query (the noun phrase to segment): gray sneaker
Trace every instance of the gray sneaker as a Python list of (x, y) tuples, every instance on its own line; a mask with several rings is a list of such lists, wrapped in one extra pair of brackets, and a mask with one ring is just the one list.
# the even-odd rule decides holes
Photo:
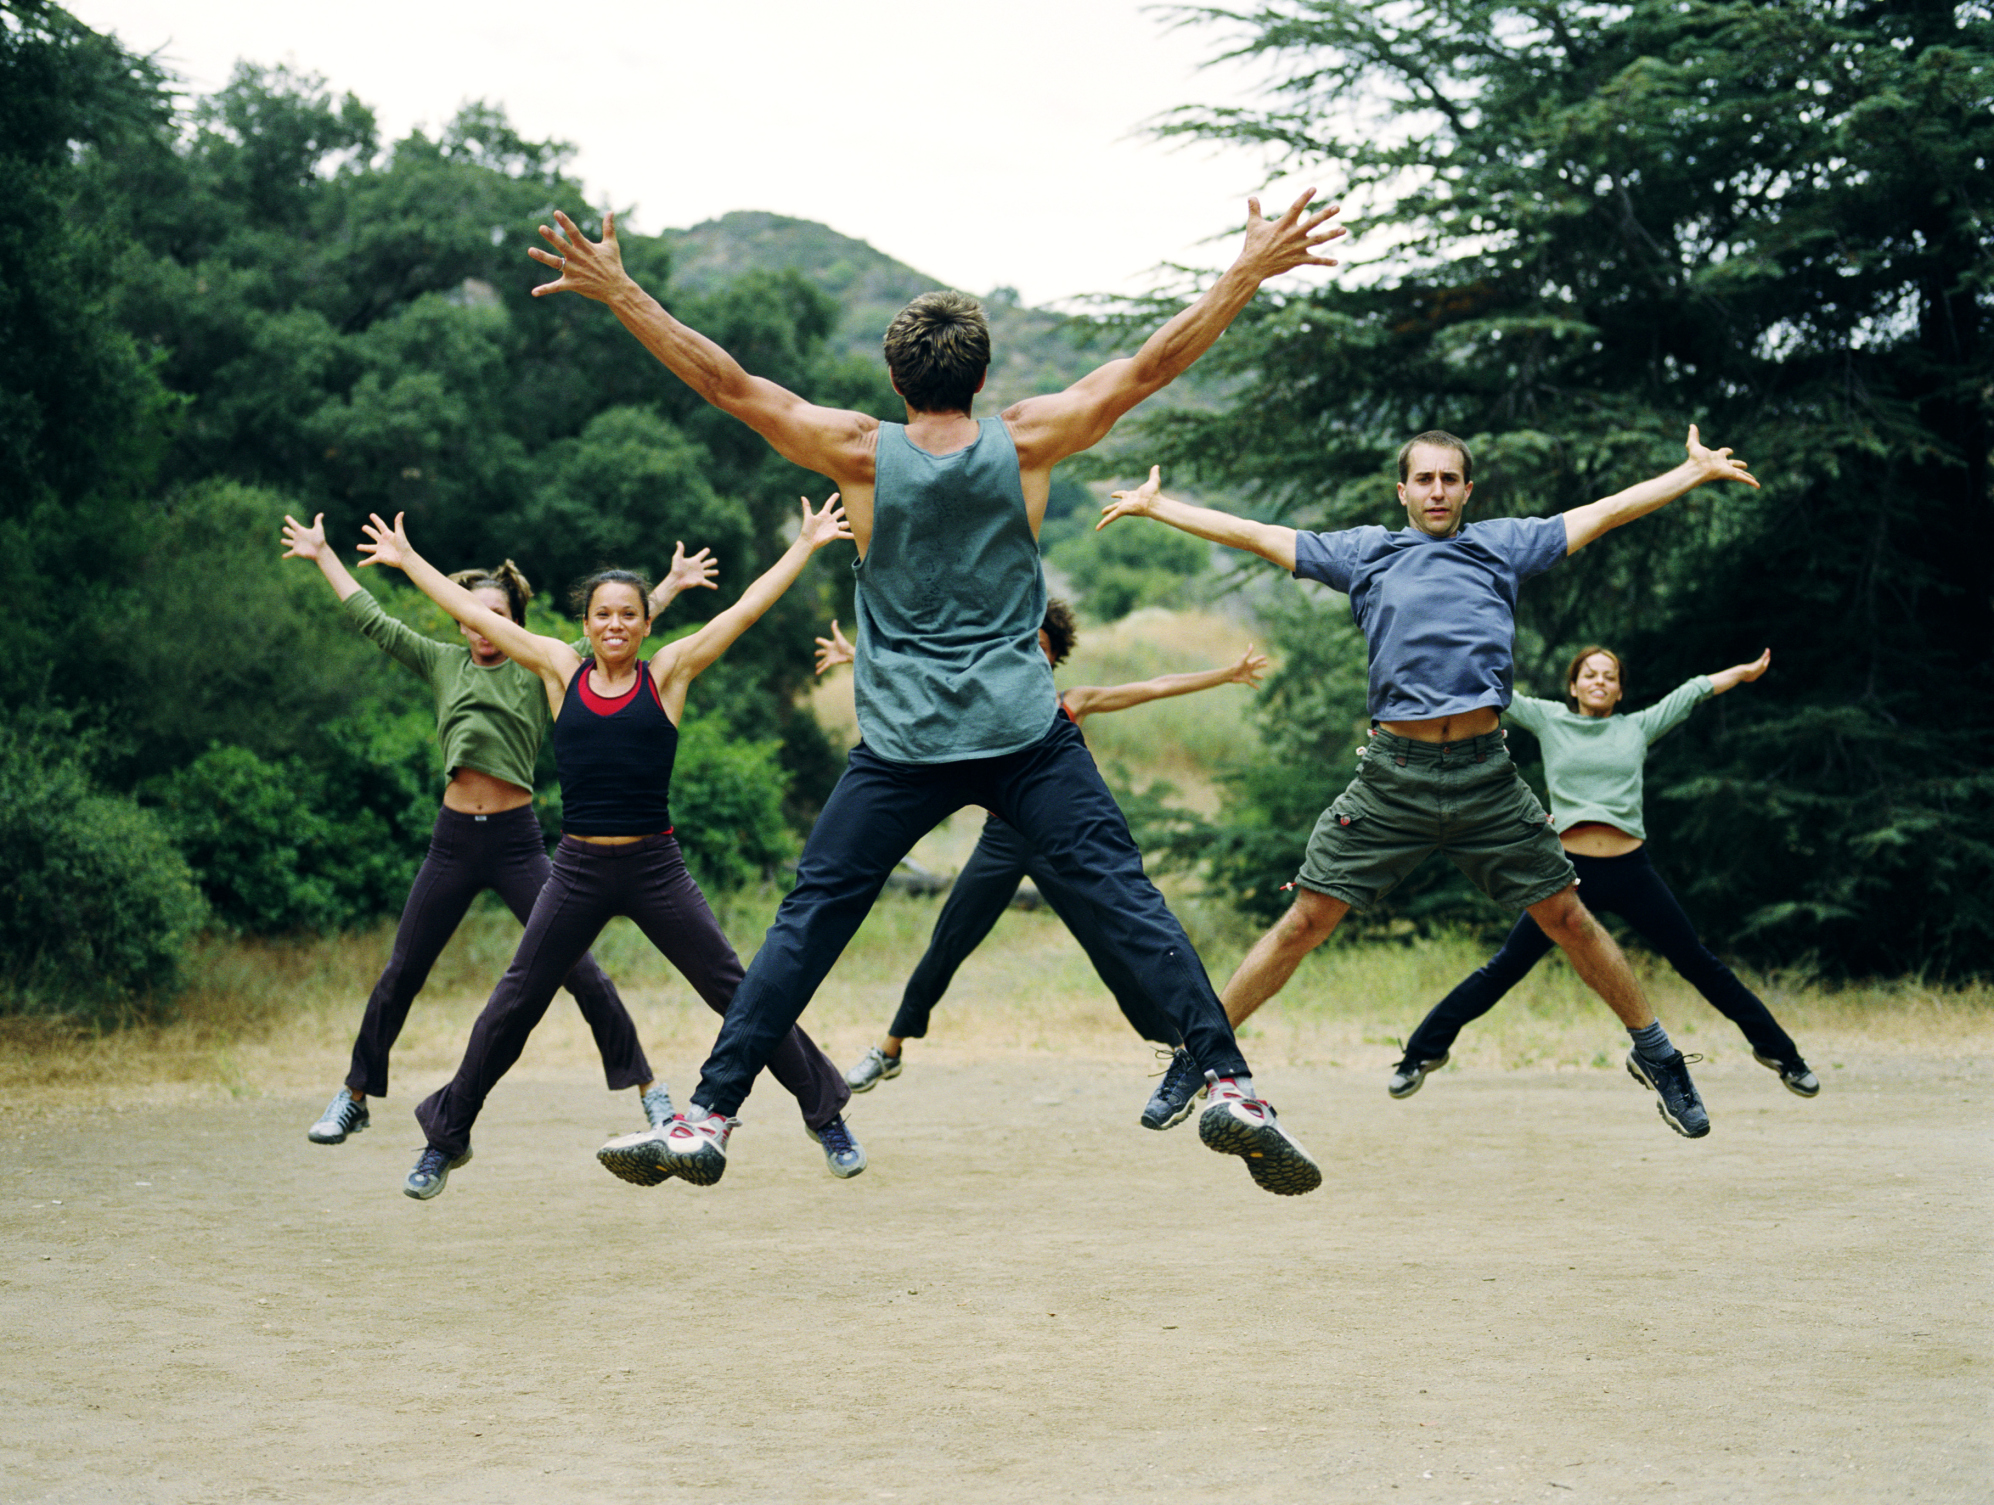
[(805, 1133), (822, 1147), (830, 1173), (841, 1180), (855, 1177), (866, 1169), (867, 1157), (841, 1116), (836, 1116), (817, 1131), (805, 1127)]
[(346, 1089), (341, 1089), (319, 1118), (308, 1131), (308, 1139), (315, 1144), (332, 1145), (342, 1143), (348, 1136), (365, 1130), (369, 1125), (369, 1112), (364, 1102), (356, 1102)]
[(1139, 1121), (1143, 1127), (1160, 1131), (1173, 1127), (1189, 1116), (1197, 1100), (1206, 1094), (1207, 1086), (1204, 1075), (1186, 1049), (1180, 1046), (1172, 1052), (1161, 1080), (1142, 1111)]
[(853, 1092), (865, 1092), (871, 1090), (878, 1082), (895, 1078), (902, 1073), (903, 1061), (899, 1056), (888, 1057), (879, 1046), (873, 1046), (845, 1075), (846, 1083)]
[(445, 1189), (450, 1171), (460, 1168), (472, 1159), (472, 1151), (468, 1147), (462, 1155), (452, 1159), (444, 1151), (431, 1147), (425, 1147), (404, 1183), (405, 1195), (418, 1200), (432, 1199)]
[(1686, 1057), (1678, 1050), (1659, 1063), (1642, 1057), (1638, 1050), (1631, 1050), (1625, 1065), (1631, 1077), (1656, 1093), (1658, 1113), (1673, 1130), (1684, 1137), (1699, 1138), (1710, 1133), (1710, 1120), (1687, 1068), (1688, 1061), (1702, 1059), (1701, 1055)]
[(662, 1081), (658, 1081), (648, 1090), (642, 1094), (641, 1102), (651, 1129), (655, 1131), (666, 1127), (675, 1115), (675, 1109), (668, 1090)]
[(1441, 1057), (1434, 1059), (1415, 1059), (1408, 1056), (1399, 1063), (1388, 1082), (1388, 1094), (1395, 1099), (1405, 1099), (1419, 1091), (1426, 1076), (1446, 1065), (1450, 1057), (1446, 1052)]
[(1777, 1072), (1783, 1085), (1791, 1092), (1804, 1098), (1815, 1098), (1821, 1090), (1820, 1080), (1803, 1061), (1797, 1058), (1789, 1063), (1754, 1051), (1754, 1059), (1760, 1064)]

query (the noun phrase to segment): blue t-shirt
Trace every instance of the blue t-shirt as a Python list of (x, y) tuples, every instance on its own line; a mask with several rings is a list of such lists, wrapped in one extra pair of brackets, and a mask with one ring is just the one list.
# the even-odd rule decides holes
[(1470, 523), (1449, 539), (1435, 538), (1410, 527), (1393, 532), (1374, 525), (1330, 533), (1297, 532), (1295, 578), (1322, 582), (1349, 595), (1352, 614), (1369, 647), (1369, 714), (1378, 721), (1434, 719), (1486, 706), (1504, 709), (1512, 699), (1514, 614), (1520, 582), (1548, 569), (1568, 552), (1564, 517), (1546, 518), (1502, 518)]

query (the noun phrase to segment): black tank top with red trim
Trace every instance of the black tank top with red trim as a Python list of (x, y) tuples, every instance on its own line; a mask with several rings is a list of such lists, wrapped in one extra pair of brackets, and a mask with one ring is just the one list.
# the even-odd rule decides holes
[(636, 680), (628, 692), (611, 700), (590, 687), (595, 661), (591, 658), (576, 672), (551, 731), (564, 806), (563, 831), (582, 836), (649, 835), (670, 830), (669, 790), (678, 743), (678, 730), (664, 710), (646, 661), (638, 661)]

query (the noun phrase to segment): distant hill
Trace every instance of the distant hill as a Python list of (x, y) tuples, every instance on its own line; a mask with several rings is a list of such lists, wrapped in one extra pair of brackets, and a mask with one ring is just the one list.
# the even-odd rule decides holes
[[(891, 318), (913, 297), (947, 285), (825, 224), (762, 211), (737, 211), (688, 229), (663, 232), (674, 253), (673, 282), (697, 289), (750, 270), (796, 270), (840, 303), (844, 313), (834, 340), (852, 350), (875, 358)], [(1060, 314), (1023, 305), (1009, 288), (985, 292), (965, 288), (982, 299), (993, 335), (993, 369), (978, 411), (993, 412), (1022, 397), (1063, 388), (1107, 357), (1102, 349), (1081, 350), (1062, 329), (1068, 321)]]

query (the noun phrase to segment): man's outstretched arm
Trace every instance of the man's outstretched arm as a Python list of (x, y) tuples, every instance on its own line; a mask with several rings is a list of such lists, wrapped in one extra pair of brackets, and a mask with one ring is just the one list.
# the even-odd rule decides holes
[(1651, 512), (1708, 481), (1740, 481), (1757, 489), (1760, 483), (1748, 472), (1744, 461), (1733, 458), (1730, 448), (1712, 450), (1702, 445), (1695, 425), (1689, 426), (1685, 460), (1670, 471), (1608, 497), (1564, 512), (1569, 556), (1607, 532)]
[(1004, 412), (1025, 469), (1045, 469), (1100, 442), (1124, 414), (1184, 373), (1210, 347), (1253, 298), (1265, 280), (1303, 266), (1332, 267), (1337, 261), (1313, 255), (1314, 250), (1345, 233), (1341, 227), (1323, 228), (1340, 207), (1335, 205), (1304, 215), (1315, 191), (1305, 192), (1279, 219), (1264, 219), (1257, 198), (1249, 198), (1245, 245), (1236, 261), (1206, 293), (1156, 331), (1133, 357), (1108, 362), (1064, 391), (1023, 400)]
[(564, 212), (556, 210), (557, 229), (538, 227), (552, 250), (532, 246), (528, 255), (562, 273), (558, 280), (533, 288), (534, 297), (569, 291), (605, 304), (651, 353), (706, 401), (748, 424), (788, 460), (839, 482), (867, 483), (872, 478), (870, 436), (878, 421), (858, 412), (818, 407), (771, 381), (751, 375), (720, 345), (674, 318), (624, 271), (612, 213), (604, 216), (604, 240), (591, 243)]
[(1160, 467), (1153, 467), (1147, 481), (1134, 491), (1113, 493), (1096, 531), (1123, 517), (1149, 517), (1206, 540), (1259, 555), (1293, 573), (1296, 566), (1296, 529), (1282, 525), (1266, 524), (1167, 498), (1160, 493)]

